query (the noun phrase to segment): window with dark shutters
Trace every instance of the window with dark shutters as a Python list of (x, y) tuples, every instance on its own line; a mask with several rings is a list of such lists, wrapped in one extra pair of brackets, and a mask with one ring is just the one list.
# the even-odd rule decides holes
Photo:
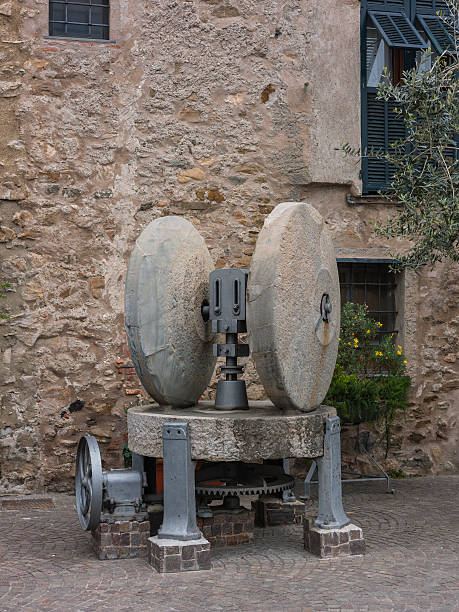
[[(416, 53), (425, 49), (428, 45), (415, 26), (412, 4), (409, 0), (361, 0), (362, 16), (362, 131), (362, 150), (370, 155), (362, 161), (363, 193), (375, 193), (389, 186), (393, 177), (394, 169), (387, 162), (371, 157), (371, 151), (388, 152), (392, 143), (404, 138), (405, 132), (403, 122), (395, 112), (393, 103), (377, 99), (378, 84), (389, 77), (394, 85), (400, 82), (403, 70), (411, 68), (414, 64)], [(440, 0), (420, 0), (429, 3), (431, 11), (434, 3)], [(388, 70), (388, 75), (383, 71), (385, 65)]]

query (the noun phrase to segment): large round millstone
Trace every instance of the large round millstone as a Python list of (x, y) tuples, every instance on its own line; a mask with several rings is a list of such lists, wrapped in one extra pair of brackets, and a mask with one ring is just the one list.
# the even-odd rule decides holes
[(151, 405), (130, 408), (127, 413), (128, 429), (128, 445), (131, 451), (144, 456), (163, 457), (163, 425), (172, 422), (188, 422), (190, 434), (191, 454), (192, 460), (261, 462), (265, 459), (280, 459), (288, 457), (318, 457), (323, 455), (324, 439), (324, 418), (336, 414), (335, 408), (323, 406), (313, 412), (307, 414), (298, 410), (287, 412), (280, 410), (267, 401), (249, 401), (249, 410), (235, 410), (221, 411), (214, 409), (213, 402), (202, 402), (192, 407), (179, 410)]
[[(338, 337), (340, 322), (340, 294), (338, 273), (334, 248), (322, 217), (310, 204), (290, 202), (278, 205), (266, 219), (259, 236), (251, 263), (248, 284), (247, 323), (252, 358), (261, 381), (270, 399), (278, 408), (285, 409), (295, 408), (307, 412), (320, 405), (326, 394), (333, 374), (338, 348)], [(321, 305), (328, 294), (332, 307), (328, 322), (323, 321)]]
[(213, 268), (209, 253), (203, 239), (191, 223), (180, 217), (165, 217), (152, 221), (143, 231), (137, 240), (130, 258), (125, 287), (125, 317), (128, 342), (132, 359), (138, 375), (147, 392), (160, 404), (181, 407), (193, 405), (208, 385), (215, 367), (216, 360), (212, 347), (214, 337), (210, 330), (210, 323), (203, 320), (201, 310), (202, 304), (209, 296), (209, 275)]

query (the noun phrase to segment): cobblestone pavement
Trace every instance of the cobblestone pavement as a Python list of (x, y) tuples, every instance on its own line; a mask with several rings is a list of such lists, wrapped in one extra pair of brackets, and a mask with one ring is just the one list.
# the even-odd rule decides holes
[[(53, 495), (56, 508), (52, 510), (0, 511), (0, 611), (93, 611), (166, 612), (263, 611), (280, 612), (336, 610), (459, 611), (459, 475), (433, 478), (414, 478), (395, 482), (396, 495), (385, 495), (382, 483), (344, 485), (345, 508), (352, 521), (362, 526), (367, 543), (367, 555), (360, 557), (320, 561), (302, 549), (302, 530), (298, 527), (281, 527), (257, 530), (254, 544), (213, 551), (213, 570), (160, 576), (150, 569), (144, 559), (96, 561), (90, 545), (90, 536), (79, 527), (71, 496)], [(311, 502), (306, 513), (313, 515), (315, 502)]]

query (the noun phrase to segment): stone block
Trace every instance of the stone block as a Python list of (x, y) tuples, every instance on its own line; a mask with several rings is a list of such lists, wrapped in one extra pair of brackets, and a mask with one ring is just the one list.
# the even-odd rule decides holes
[(206, 539), (202, 537), (198, 540), (184, 541), (158, 538), (158, 536), (153, 536), (148, 539), (147, 544), (147, 556), (149, 564), (159, 573), (177, 573), (187, 571), (207, 570), (211, 569), (210, 552), (210, 544)]
[(147, 540), (150, 534), (150, 523), (146, 514), (140, 514), (133, 520), (119, 520), (108, 518), (105, 522), (101, 522), (96, 529), (92, 531), (92, 538), (93, 548), (98, 558), (102, 560), (139, 557), (147, 557)]
[(265, 527), (292, 524), (303, 524), (305, 504), (301, 501), (285, 502), (281, 499), (273, 496), (266, 495), (261, 497), (252, 504), (252, 508), (255, 512), (255, 524), (260, 527)]
[(252, 542), (255, 522), (255, 511), (242, 508), (240, 510), (232, 511), (217, 507), (213, 512), (213, 516), (204, 518), (197, 517), (197, 525), (209, 542), (212, 547), (222, 547), (235, 545)]
[(339, 529), (322, 529), (314, 526), (314, 519), (306, 517), (303, 524), (304, 528), (304, 549), (321, 558), (333, 558), (354, 555), (361, 555), (365, 553), (365, 543), (361, 528), (353, 524), (349, 524)]

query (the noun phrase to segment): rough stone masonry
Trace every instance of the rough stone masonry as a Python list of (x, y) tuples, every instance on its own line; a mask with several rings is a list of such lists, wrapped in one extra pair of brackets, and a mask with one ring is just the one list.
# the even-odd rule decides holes
[[(389, 213), (385, 205), (350, 207), (345, 194), (359, 194), (358, 167), (335, 150), (340, 140), (358, 144), (360, 131), (359, 102), (359, 2), (355, 0), (290, 1), (280, 0), (111, 0), (110, 43), (48, 39), (48, 2), (44, 0), (6, 0), (0, 4), (0, 124), (0, 238), (1, 280), (12, 284), (1, 307), (11, 318), (1, 321), (0, 491), (4, 492), (71, 489), (75, 449), (81, 433), (89, 431), (98, 438), (107, 466), (120, 464), (126, 429), (125, 408), (138, 403), (142, 392), (126, 350), (123, 319), (123, 285), (128, 257), (138, 233), (151, 220), (162, 215), (182, 215), (200, 229), (217, 267), (248, 265), (263, 218), (281, 201), (310, 201), (325, 218), (339, 252), (347, 256), (382, 257), (388, 244), (371, 236), (371, 222)], [(454, 471), (458, 466), (457, 269), (444, 265), (416, 276), (406, 275), (400, 285), (400, 330), (414, 384), (410, 409), (395, 427), (392, 447), (385, 466), (415, 473)], [(246, 368), (249, 398), (261, 399), (263, 394), (250, 361)], [(349, 455), (354, 453), (351, 430), (342, 445)]]

